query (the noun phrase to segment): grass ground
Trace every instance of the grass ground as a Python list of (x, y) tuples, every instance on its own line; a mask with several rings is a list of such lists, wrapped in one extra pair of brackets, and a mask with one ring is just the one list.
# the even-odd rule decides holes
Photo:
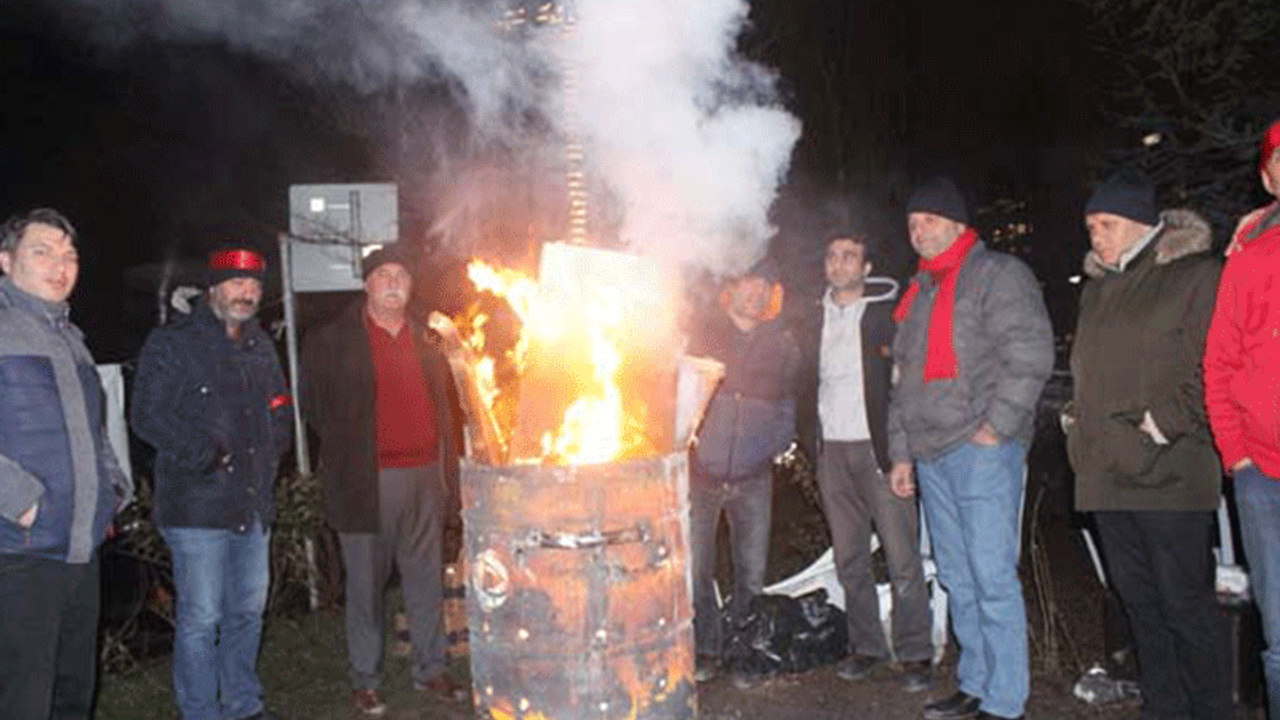
[[(1044, 518), (1029, 555), (1044, 550), (1041, 564), (1024, 558), (1032, 652), (1032, 691), (1026, 714), (1037, 720), (1136, 720), (1139, 708), (1132, 704), (1099, 708), (1087, 705), (1071, 696), (1071, 684), (1088, 665), (1103, 656), (1102, 590), (1093, 574), (1065, 509), (1070, 504), (1060, 498), (1033, 514)], [(931, 691), (912, 695), (900, 691), (896, 675), (887, 668), (862, 683), (840, 681), (828, 667), (780, 678), (743, 691), (722, 677), (698, 687), (698, 711), (700, 720), (916, 720), (924, 703), (950, 693), (954, 656), (948, 653)], [(352, 718), (341, 607), (307, 615), (270, 618), (266, 627), (260, 668), (270, 708), (293, 720)], [(176, 717), (170, 692), (168, 656), (101, 677), (98, 720), (171, 720)], [(824, 527), (809, 498), (795, 486), (779, 483), (775, 497), (774, 535), (770, 556), (770, 581), (804, 567), (825, 546)], [(463, 720), (476, 717), (468, 703), (459, 704), (422, 696), (412, 689), (407, 658), (388, 654), (383, 692), (390, 708), (386, 720)], [(450, 671), (459, 682), (469, 683), (468, 658), (455, 658)], [(1240, 708), (1237, 719), (1257, 720), (1260, 708)]]
[[(265, 628), (262, 655), (259, 666), (269, 708), (292, 720), (324, 720), (350, 717), (350, 691), (347, 679), (342, 613), (338, 610), (291, 618), (271, 618)], [(171, 696), (170, 658), (164, 657), (138, 666), (133, 670), (101, 677), (97, 720), (170, 720), (177, 717)], [(472, 717), (469, 708), (423, 696), (412, 688), (408, 659), (388, 653), (384, 691), (392, 711), (387, 717), (391, 719), (452, 720)], [(466, 657), (454, 661), (451, 670), (459, 680), (466, 680)]]

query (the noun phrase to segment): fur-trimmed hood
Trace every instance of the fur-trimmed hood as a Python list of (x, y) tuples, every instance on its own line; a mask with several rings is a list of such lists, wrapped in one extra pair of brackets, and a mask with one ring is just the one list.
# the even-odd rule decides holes
[[(1173, 209), (1164, 211), (1159, 215), (1163, 226), (1156, 237), (1151, 241), (1154, 246), (1156, 264), (1165, 264), (1186, 256), (1210, 250), (1212, 237), (1210, 225), (1197, 213), (1188, 209)], [(1090, 277), (1099, 277), (1109, 270), (1091, 249), (1085, 256), (1083, 267), (1085, 273)]]

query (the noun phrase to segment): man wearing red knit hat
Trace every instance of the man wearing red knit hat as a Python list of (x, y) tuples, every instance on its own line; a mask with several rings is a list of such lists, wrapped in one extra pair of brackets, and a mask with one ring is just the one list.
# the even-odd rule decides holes
[(1022, 717), (1029, 690), (1026, 613), (1017, 571), (1020, 513), (1026, 454), (1033, 430), (1036, 402), (1053, 366), (1053, 336), (1040, 288), (1027, 266), (1012, 256), (988, 250), (968, 223), (966, 204), (953, 182), (941, 176), (917, 188), (907, 203), (909, 238), (921, 261), (893, 316), (899, 327), (892, 347), (896, 374), (889, 413), (890, 484), (894, 493), (909, 498), (918, 483), (940, 581), (947, 591), (952, 624), (960, 649), (955, 694), (924, 706), (924, 720), (956, 720)]
[[(1267, 648), (1263, 654), (1270, 718), (1280, 718), (1280, 521), (1280, 435), (1276, 434), (1280, 418), (1280, 278), (1280, 202), (1275, 202), (1244, 217), (1236, 234), (1219, 285), (1203, 358), (1204, 392), (1211, 430), (1224, 467), (1234, 480), (1234, 496), (1253, 596), (1262, 617)], [(1259, 170), (1262, 183), (1269, 193), (1280, 199), (1280, 120), (1263, 133)]]
[(176, 604), (173, 673), (175, 703), (184, 720), (268, 720), (277, 716), (265, 709), (256, 665), (268, 588), (270, 531), (274, 520), (273, 491), (278, 463), (291, 442), (291, 401), (275, 348), (256, 320), (267, 262), (260, 253), (240, 245), (211, 252), (206, 271), (209, 286), (205, 300), (190, 314), (152, 331), (140, 353), (129, 418), (136, 434), (155, 448), (154, 520), (172, 553)]

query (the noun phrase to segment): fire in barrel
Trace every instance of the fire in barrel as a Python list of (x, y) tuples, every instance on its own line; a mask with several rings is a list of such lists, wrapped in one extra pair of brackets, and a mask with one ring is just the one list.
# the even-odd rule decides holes
[(468, 272), (477, 289), (502, 300), (518, 317), (518, 331), (501, 340), (497, 320), (479, 305), (455, 321), (435, 315), (431, 323), (451, 344), (450, 360), (467, 415), (468, 456), (462, 471), (469, 631), (474, 700), (482, 717), (501, 719), (680, 719), (696, 717), (691, 598), (688, 566), (686, 441), (715, 382), (715, 369), (681, 361), (675, 318), (676, 285), (657, 263), (635, 256), (573, 245), (549, 244), (542, 248), (539, 279), (473, 262)]

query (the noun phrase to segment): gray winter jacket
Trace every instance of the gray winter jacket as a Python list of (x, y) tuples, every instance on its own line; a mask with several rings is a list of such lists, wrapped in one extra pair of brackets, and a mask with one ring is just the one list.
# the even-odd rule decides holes
[[(69, 320), (66, 303), (51, 303), (19, 290), (8, 277), (0, 278), (0, 553), (32, 555), (79, 565), (90, 561), (116, 511), (132, 498), (132, 482), (120, 469), (106, 434), (105, 404), (96, 368), (79, 331)], [(35, 504), (37, 508), (34, 523), (26, 529), (17, 524), (19, 517)]]
[(957, 279), (953, 319), (953, 341), (958, 370), (954, 379), (923, 382), (930, 314), (938, 288), (928, 273), (917, 274), (920, 290), (898, 328), (894, 343), (895, 379), (889, 410), (890, 455), (896, 463), (933, 458), (969, 440), (985, 421), (1002, 440), (1030, 441), (1033, 431), (1035, 407), (1054, 362), (1053, 335), (1041, 290), (1029, 268), (1013, 256), (988, 250), (980, 241), (966, 258)]

